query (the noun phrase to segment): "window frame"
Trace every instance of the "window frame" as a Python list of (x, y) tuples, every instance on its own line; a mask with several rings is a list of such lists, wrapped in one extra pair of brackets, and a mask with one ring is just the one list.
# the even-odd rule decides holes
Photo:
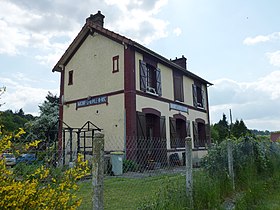
[(68, 73), (68, 85), (73, 85), (73, 78), (74, 70), (70, 70)]
[(161, 73), (160, 69), (142, 60), (139, 60), (140, 74), (140, 90), (155, 95), (160, 96), (162, 95), (161, 80)]
[(112, 73), (120, 72), (119, 71), (119, 55), (112, 57), (113, 67), (112, 65), (113, 70), (112, 68)]
[(205, 106), (205, 94), (203, 89), (202, 88), (202, 84), (200, 83), (195, 82), (192, 86), (193, 88), (193, 103), (194, 107), (202, 109), (203, 109), (207, 108)]
[(175, 101), (184, 102), (184, 89), (183, 78), (183, 74), (181, 74), (175, 71), (173, 71), (173, 81), (174, 95), (174, 99)]

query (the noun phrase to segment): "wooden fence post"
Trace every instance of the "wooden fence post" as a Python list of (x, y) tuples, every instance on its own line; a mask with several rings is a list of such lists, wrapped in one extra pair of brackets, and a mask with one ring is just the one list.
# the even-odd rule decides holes
[(104, 208), (104, 199), (103, 195), (104, 189), (104, 134), (100, 133), (96, 133), (95, 135), (94, 133), (93, 155), (92, 160), (92, 179), (93, 193), (92, 198), (93, 210), (103, 210)]
[(186, 165), (186, 193), (190, 203), (190, 207), (193, 208), (193, 184), (192, 163), (192, 139), (191, 137), (187, 137), (186, 136), (185, 141)]
[(228, 166), (229, 176), (231, 180), (232, 184), (232, 189), (235, 190), (235, 183), (234, 176), (233, 161), (232, 147), (232, 143), (230, 139), (228, 139), (227, 141), (227, 145), (228, 161)]

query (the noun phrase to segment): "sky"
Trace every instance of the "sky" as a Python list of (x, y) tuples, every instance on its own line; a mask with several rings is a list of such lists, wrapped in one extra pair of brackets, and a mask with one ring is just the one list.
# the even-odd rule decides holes
[(53, 67), (79, 32), (85, 23), (85, 19), (99, 10), (105, 15), (105, 22), (104, 27), (134, 40), (169, 59), (184, 55), (187, 59), (187, 69), (215, 85), (209, 87), (210, 118), (211, 124), (216, 123), (222, 118), (223, 112), (229, 120), (229, 110), (231, 109), (233, 121), (242, 119), (249, 129), (267, 130), (272, 131), (280, 130), (280, 14), (280, 0), (237, 0), (233, 1), (225, 0), (100, 0), (85, 0), (81, 1), (71, 0), (0, 0), (0, 87), (6, 87), (6, 91), (0, 98), (0, 104), (5, 103), (0, 109), (17, 111), (22, 108), (24, 112), (35, 115), (39, 114), (38, 106), (43, 102), (48, 92), (59, 95), (59, 86), (60, 74), (51, 72)]

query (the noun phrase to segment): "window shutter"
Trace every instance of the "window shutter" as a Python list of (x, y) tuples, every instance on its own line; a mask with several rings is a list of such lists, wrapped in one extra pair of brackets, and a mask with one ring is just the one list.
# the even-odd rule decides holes
[(138, 112), (137, 113), (137, 136), (140, 137), (146, 137), (146, 118), (144, 113)]
[(198, 131), (198, 127), (196, 122), (193, 121), (193, 131), (194, 143), (194, 147), (199, 147)]
[(147, 67), (145, 62), (141, 60), (139, 61), (140, 65), (140, 90), (145, 91), (146, 91), (147, 85)]
[(190, 125), (190, 120), (187, 120), (186, 123), (186, 132), (187, 136), (186, 134), (187, 137), (191, 137), (191, 135), (190, 128), (191, 130)]
[(193, 89), (193, 103), (194, 107), (197, 107), (197, 89), (195, 84), (192, 85)]
[(207, 124), (205, 126), (206, 138), (206, 142), (209, 146), (211, 142), (211, 141), (210, 126), (211, 125)]
[(174, 81), (174, 96), (175, 100), (184, 101), (183, 85), (183, 76), (178, 74), (179, 73), (173, 73)]
[(202, 103), (202, 107), (205, 108), (206, 108), (205, 99), (205, 91), (201, 89)]
[(156, 71), (156, 86), (157, 90), (156, 91), (159, 96), (163, 95), (162, 94), (161, 81), (161, 72), (159, 68), (157, 68)]
[(166, 125), (165, 118), (166, 117), (162, 116), (160, 118), (160, 135), (161, 139), (166, 139)]
[(175, 148), (176, 146), (176, 119), (170, 117), (169, 119), (170, 129), (170, 140), (171, 148)]

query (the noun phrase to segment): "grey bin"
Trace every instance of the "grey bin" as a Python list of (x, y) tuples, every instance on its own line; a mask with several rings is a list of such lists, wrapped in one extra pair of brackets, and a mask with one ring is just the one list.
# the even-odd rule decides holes
[(111, 157), (112, 171), (116, 176), (118, 175), (122, 175), (123, 173), (123, 157), (124, 153), (122, 152), (112, 152), (110, 153)]

